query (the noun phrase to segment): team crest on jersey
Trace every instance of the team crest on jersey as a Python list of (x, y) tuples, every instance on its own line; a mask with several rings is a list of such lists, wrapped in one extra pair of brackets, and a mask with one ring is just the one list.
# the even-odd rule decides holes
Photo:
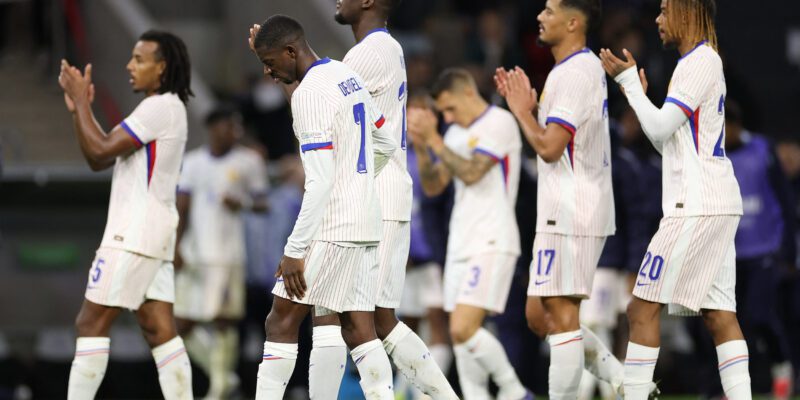
[(232, 182), (236, 182), (240, 180), (240, 175), (238, 171), (234, 169), (230, 169), (226, 171), (228, 181)]
[(477, 137), (476, 137), (473, 136), (468, 139), (468, 146), (471, 150), (472, 149), (476, 148), (479, 140)]

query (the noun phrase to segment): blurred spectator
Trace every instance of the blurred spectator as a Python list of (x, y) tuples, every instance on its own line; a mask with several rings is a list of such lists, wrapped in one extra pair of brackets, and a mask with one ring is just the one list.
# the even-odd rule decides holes
[(281, 87), (270, 78), (258, 76), (254, 81), (249, 92), (240, 99), (240, 105), (245, 125), (249, 135), (256, 139), (260, 145), (259, 151), (272, 161), (278, 160), (288, 154), (295, 154), (297, 150), (292, 128), (292, 121), (288, 103)]
[(792, 193), (772, 146), (765, 137), (748, 131), (744, 128), (742, 111), (735, 101), (728, 98), (726, 108), (725, 144), (727, 154), (733, 165), (742, 195), (744, 213), (740, 221), (735, 239), (736, 255), (736, 284), (737, 310), (740, 323), (754, 358), (761, 355), (770, 366), (772, 374), (772, 394), (777, 399), (788, 399), (792, 390), (792, 367), (789, 361), (789, 343), (785, 328), (779, 316), (779, 287), (786, 271), (785, 266), (794, 264), (796, 251)]

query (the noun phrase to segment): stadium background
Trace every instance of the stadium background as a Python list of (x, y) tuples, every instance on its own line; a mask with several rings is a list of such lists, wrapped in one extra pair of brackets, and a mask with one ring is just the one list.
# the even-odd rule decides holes
[[(201, 145), (207, 137), (201, 120), (217, 102), (238, 104), (245, 118), (249, 144), (261, 150), (269, 162), (273, 190), (270, 194), (272, 210), (267, 216), (248, 216), (248, 320), (243, 324), (241, 370), (244, 395), (252, 394), (271, 277), (301, 200), (302, 183), (287, 105), (278, 87), (261, 78), (261, 67), (246, 48), (247, 28), (276, 12), (300, 19), (317, 54), (340, 59), (353, 43), (351, 31), (333, 21), (335, 0), (103, 0), (0, 0), (0, 169), (0, 398), (64, 398), (74, 346), (73, 320), (81, 302), (87, 270), (103, 232), (110, 184), (110, 172), (92, 173), (82, 159), (56, 80), (58, 59), (65, 58), (80, 66), (92, 61), (98, 93), (94, 108), (104, 128), (117, 123), (141, 100), (129, 88), (125, 66), (136, 37), (148, 28), (165, 28), (185, 39), (192, 59), (194, 97), (189, 104), (190, 136), (187, 150)], [(553, 62), (549, 50), (536, 46), (537, 17), (544, 0), (405, 0), (390, 21), (390, 31), (403, 44), (407, 60), (410, 92), (427, 87), (443, 67), (464, 66), (474, 73), (484, 94), (495, 102), (490, 76), (496, 66), (523, 66), (540, 89)], [(718, 0), (718, 30), (730, 97), (741, 103), (746, 127), (789, 145), (798, 141), (797, 112), (800, 102), (800, 2), (793, 0)], [(603, 24), (591, 38), (589, 47), (629, 48), (649, 74), (649, 94), (659, 105), (678, 54), (661, 48), (654, 23), (658, 0), (605, 0)], [(703, 354), (695, 343), (709, 338), (697, 334), (697, 320), (671, 320), (656, 376), (664, 379), (664, 394), (719, 395), (714, 353)], [(144, 398), (160, 396), (151, 357), (132, 319), (124, 316), (114, 330), (109, 370), (98, 397), (107, 398)], [(540, 343), (526, 328), (523, 309), (529, 257), (524, 249), (507, 314), (493, 321), (524, 383), (540, 394), (546, 393), (547, 359), (540, 354)], [(517, 206), (523, 244), (530, 248), (535, 210), (535, 176), (524, 172)], [(794, 339), (800, 337), (800, 285), (795, 274), (786, 276), (784, 309)], [(751, 364), (755, 393), (769, 392), (768, 367), (755, 358)], [(783, 160), (795, 188), (800, 188), (800, 151)], [(612, 119), (622, 115), (624, 102), (615, 87), (609, 89)], [(295, 387), (303, 386), (305, 366), (299, 361), (293, 381)], [(195, 394), (203, 394), (204, 376), (195, 370)]]

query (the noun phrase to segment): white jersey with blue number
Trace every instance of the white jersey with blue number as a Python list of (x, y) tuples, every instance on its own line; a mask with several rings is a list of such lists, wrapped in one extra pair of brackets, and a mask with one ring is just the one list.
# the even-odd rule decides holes
[(726, 84), (721, 59), (714, 49), (703, 42), (681, 58), (673, 74), (666, 100), (680, 107), (689, 119), (663, 145), (663, 195), (662, 206), (665, 217), (713, 215), (742, 215), (742, 202), (739, 187), (730, 161), (726, 156), (724, 142)]
[(611, 175), (611, 162), (606, 75), (597, 56), (588, 49), (583, 49), (566, 58), (554, 67), (548, 76), (540, 99), (538, 120), (542, 127), (552, 124), (559, 124), (570, 134), (571, 138), (561, 158), (554, 163), (546, 163), (539, 156), (537, 162), (538, 170), (537, 215), (536, 231), (556, 234), (599, 237), (612, 235), (615, 231), (615, 214)]
[(385, 119), (372, 103), (372, 99), (361, 77), (344, 63), (325, 58), (317, 61), (310, 68), (292, 96), (291, 107), (294, 119), (293, 128), (300, 145), (303, 163), (311, 151), (323, 150), (332, 151), (334, 160), (334, 183), (325, 206), (321, 224), (313, 236), (313, 240), (336, 242), (378, 242), (382, 236), (381, 210), (374, 184), (375, 174), (372, 131), (384, 124)]
[(406, 117), (407, 85), (406, 71), (402, 47), (384, 28), (375, 30), (369, 33), (346, 54), (342, 61), (362, 77), (376, 106), (386, 118), (386, 126), (399, 145), (391, 159), (376, 180), (376, 187), (380, 201), (383, 220), (410, 221), (412, 201), (412, 181), (407, 169), (406, 136)]

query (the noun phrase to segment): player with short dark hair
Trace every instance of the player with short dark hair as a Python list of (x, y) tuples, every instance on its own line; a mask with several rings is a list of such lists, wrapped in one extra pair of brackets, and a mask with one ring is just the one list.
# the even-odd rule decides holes
[[(490, 398), (488, 383), (490, 376), (498, 386), (498, 399), (529, 399), (533, 396), (521, 383), (502, 345), (492, 333), (482, 326), (487, 315), (504, 313), (520, 248), (519, 235), (515, 211), (521, 164), (521, 141), (517, 123), (508, 111), (488, 104), (479, 94), (475, 81), (468, 71), (461, 69), (447, 69), (439, 76), (432, 89), (436, 107), (449, 125), (443, 139), (438, 132), (436, 115), (427, 108), (411, 107), (408, 114), (409, 130), (413, 142), (423, 190), (428, 197), (441, 194), (452, 181), (455, 186), (455, 199), (450, 220), (444, 276), (444, 309), (450, 313), (450, 330), (463, 398), (470, 400)], [(435, 154), (439, 162), (434, 162), (431, 154)]]
[(62, 59), (59, 83), (64, 90), (67, 109), (73, 114), (75, 129), (82, 152), (90, 167), (96, 171), (114, 166), (107, 224), (103, 238), (90, 271), (84, 302), (76, 320), (78, 339), (70, 376), (68, 399), (93, 399), (106, 371), (110, 345), (109, 331), (113, 322), (124, 308), (134, 311), (157, 364), (162, 393), (166, 399), (192, 399), (191, 368), (183, 342), (176, 332), (172, 306), (175, 298), (173, 262), (178, 221), (175, 193), (187, 135), (186, 104), (190, 95), (190, 63), (186, 48), (181, 39), (167, 32), (149, 31), (141, 35), (134, 48), (127, 67), (134, 92), (143, 92), (146, 97), (126, 119), (106, 134), (90, 110), (94, 94), (90, 63), (82, 73)]
[(296, 362), (299, 325), (312, 308), (338, 313), (343, 338), (361, 375), (361, 386), (368, 399), (393, 400), (391, 364), (374, 327), (374, 312), (378, 281), (377, 245), (381, 238), (381, 210), (375, 187), (375, 176), (386, 166), (397, 146), (390, 133), (383, 127), (386, 120), (375, 106), (362, 78), (345, 64), (317, 56), (307, 42), (300, 24), (290, 17), (276, 15), (251, 29), (250, 46), (264, 66), (264, 74), (287, 85), (299, 83), (291, 98), (295, 135), (299, 142), (306, 178), (303, 204), (279, 265), (272, 309), (265, 322), (267, 340), (258, 374), (257, 399), (280, 399)]
[(740, 189), (725, 150), (725, 101), (727, 93), (722, 61), (718, 53), (714, 21), (716, 6), (714, 0), (662, 0), (660, 13), (656, 20), (662, 42), (667, 47), (676, 47), (681, 56), (675, 69), (664, 105), (659, 110), (645, 95), (647, 85), (644, 70), (637, 71), (636, 62), (628, 50), (623, 50), (625, 60), (619, 59), (606, 49), (601, 51), (602, 66), (622, 87), (646, 134), (663, 156), (663, 219), (645, 254), (628, 311), (630, 338), (626, 356), (624, 389), (626, 398), (643, 399), (647, 397), (645, 386), (652, 379), (660, 348), (660, 311), (668, 303), (670, 313), (678, 315), (701, 315), (716, 345), (721, 383), (728, 399), (751, 399), (748, 348), (737, 320), (735, 295), (736, 275), (734, 239), (743, 210)]
[[(586, 46), (588, 33), (599, 17), (600, 0), (549, 0), (539, 15), (539, 41), (550, 47), (556, 63), (549, 75), (539, 100), (526, 74), (518, 67), (508, 72), (499, 68), (495, 77), (499, 93), (504, 96), (523, 129), (526, 137), (536, 152), (539, 174), (536, 233), (534, 241), (526, 314), (529, 326), (539, 337), (546, 337), (551, 349), (549, 376), (549, 393), (552, 398), (576, 398), (584, 367), (618, 391), (622, 383), (623, 367), (595, 334), (579, 322), (580, 302), (591, 295), (595, 273), (607, 236), (615, 233), (615, 214), (611, 178), (611, 160), (606, 79), (599, 59)], [(538, 106), (538, 117), (531, 114)]]
[[(378, 247), (379, 272), (377, 296), (375, 300), (375, 326), (377, 334), (395, 365), (412, 383), (434, 399), (456, 399), (456, 395), (430, 353), (424, 342), (407, 326), (398, 320), (394, 312), (400, 305), (408, 260), (410, 241), (410, 222), (412, 202), (412, 184), (407, 167), (406, 138), (406, 120), (407, 82), (403, 49), (387, 30), (387, 18), (398, 0), (339, 0), (334, 18), (337, 22), (351, 26), (357, 43), (344, 57), (343, 62), (361, 76), (377, 107), (386, 118), (386, 128), (400, 146), (375, 182), (382, 213), (382, 238)], [(309, 389), (312, 398), (338, 393), (346, 358), (346, 347), (341, 335), (338, 317), (334, 314), (315, 317), (309, 375)]]

